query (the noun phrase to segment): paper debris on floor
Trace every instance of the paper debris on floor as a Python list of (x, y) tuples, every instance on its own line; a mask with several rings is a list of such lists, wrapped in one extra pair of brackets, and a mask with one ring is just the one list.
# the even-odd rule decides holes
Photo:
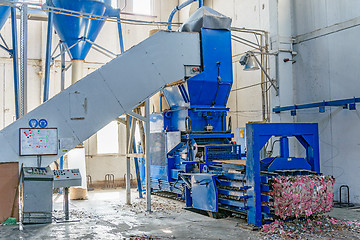
[(360, 239), (360, 222), (352, 221), (342, 221), (332, 217), (326, 216), (317, 216), (312, 218), (304, 219), (296, 219), (292, 221), (287, 221), (277, 220), (270, 224), (264, 224), (261, 233), (265, 239), (333, 239)]

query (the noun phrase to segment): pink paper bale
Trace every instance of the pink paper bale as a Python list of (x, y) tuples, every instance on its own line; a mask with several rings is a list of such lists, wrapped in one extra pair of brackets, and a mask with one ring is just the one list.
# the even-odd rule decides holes
[(274, 200), (273, 205), (275, 211), (275, 215), (283, 219), (296, 217), (307, 217), (331, 211), (333, 204), (333, 200), (334, 194), (333, 190), (334, 178), (330, 176), (314, 175), (308, 175), (304, 176), (278, 176), (273, 179), (273, 190), (272, 195)]

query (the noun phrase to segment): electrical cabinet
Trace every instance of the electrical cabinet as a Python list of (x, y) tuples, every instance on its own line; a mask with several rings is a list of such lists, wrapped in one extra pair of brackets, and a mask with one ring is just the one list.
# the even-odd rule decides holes
[(53, 183), (53, 173), (49, 167), (43, 168), (28, 167), (24, 167), (23, 170), (22, 202), (23, 209), (22, 210), (22, 220), (24, 224), (35, 223), (52, 223), (52, 205)]

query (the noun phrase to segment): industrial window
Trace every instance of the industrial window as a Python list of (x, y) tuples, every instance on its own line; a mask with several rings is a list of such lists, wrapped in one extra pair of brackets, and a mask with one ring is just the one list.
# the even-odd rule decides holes
[(152, 15), (152, 0), (133, 0), (133, 12), (138, 14), (147, 15)]
[(113, 121), (102, 129), (97, 133), (97, 153), (100, 154), (112, 154), (119, 153), (119, 140), (118, 129), (118, 125), (117, 121)]

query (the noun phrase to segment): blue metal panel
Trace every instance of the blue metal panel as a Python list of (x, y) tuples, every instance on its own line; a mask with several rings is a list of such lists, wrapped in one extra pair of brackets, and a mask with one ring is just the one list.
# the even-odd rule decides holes
[[(70, 51), (73, 60), (74, 59), (84, 60), (88, 53), (91, 47), (91, 43), (84, 41), (77, 42), (82, 39), (87, 39), (94, 42), (104, 24), (104, 21), (77, 17), (60, 14), (54, 14), (54, 26), (61, 39), (65, 43), (68, 48), (72, 47)], [(48, 5), (84, 13), (87, 13), (100, 16), (105, 16), (107, 10), (107, 6), (104, 1), (98, 0), (47, 0)], [(72, 45), (77, 44), (74, 46)]]
[(270, 212), (270, 207), (268, 206), (261, 206), (261, 211), (264, 213), (269, 214)]
[(270, 200), (270, 196), (268, 195), (261, 195), (261, 201), (264, 202), (269, 202)]
[(233, 81), (232, 68), (231, 33), (230, 31), (222, 30), (202, 29), (201, 34), (202, 46), (202, 50), (203, 72), (187, 80), (187, 82), (190, 99), (191, 107), (204, 106), (208, 107), (210, 106), (225, 107), (227, 102)]
[(240, 201), (236, 201), (227, 199), (221, 199), (221, 198), (218, 200), (220, 204), (224, 204), (230, 206), (237, 207), (241, 209), (246, 209), (248, 208), (245, 203), (245, 202)]
[(236, 173), (222, 172), (224, 173), (216, 173), (222, 176), (220, 177), (223, 178), (224, 178), (236, 180), (245, 180), (245, 176), (244, 174)]
[(214, 212), (218, 212), (218, 201), (217, 203), (218, 195), (215, 180), (216, 175), (212, 174), (206, 174), (202, 173), (204, 174), (195, 174), (191, 176), (192, 193), (193, 207), (197, 209)]
[(268, 168), (268, 171), (273, 172), (277, 170), (291, 170), (300, 169), (311, 170), (311, 166), (310, 165), (304, 158), (299, 158), (289, 157), (287, 158), (275, 158)]
[(231, 181), (227, 181), (224, 179), (218, 178), (217, 181), (220, 185), (230, 187), (242, 188), (245, 185), (241, 182)]
[(270, 191), (270, 187), (271, 186), (267, 185), (262, 184), (261, 187), (261, 191), (264, 192), (269, 192)]
[[(197, 108), (195, 109), (178, 109), (174, 107), (174, 109), (164, 112), (164, 125), (166, 130), (171, 131), (185, 131), (189, 130), (193, 131), (205, 131), (205, 126), (210, 125), (213, 127), (213, 132), (226, 132), (226, 118), (228, 109), (224, 108), (218, 109), (208, 109), (210, 108), (202, 109)], [(185, 122), (186, 118), (190, 118), (190, 123), (188, 129), (185, 128), (186, 126)], [(164, 91), (165, 96), (170, 93), (165, 91)], [(170, 96), (174, 97), (177, 95), (172, 95)], [(182, 104), (181, 102), (176, 103)]]
[(221, 145), (211, 145), (205, 146), (205, 162), (211, 161), (214, 160), (226, 160), (237, 159), (241, 159), (241, 154), (240, 147), (239, 145), (235, 145), (229, 144), (227, 145), (223, 144)]
[(155, 179), (159, 179), (168, 180), (168, 170), (167, 166), (163, 166), (151, 165), (151, 177)]
[(188, 115), (188, 110), (186, 109), (181, 109), (183, 110), (167, 111), (163, 114), (164, 116), (164, 128), (169, 131), (183, 131), (187, 130), (185, 128), (186, 124), (185, 123), (185, 119)]

